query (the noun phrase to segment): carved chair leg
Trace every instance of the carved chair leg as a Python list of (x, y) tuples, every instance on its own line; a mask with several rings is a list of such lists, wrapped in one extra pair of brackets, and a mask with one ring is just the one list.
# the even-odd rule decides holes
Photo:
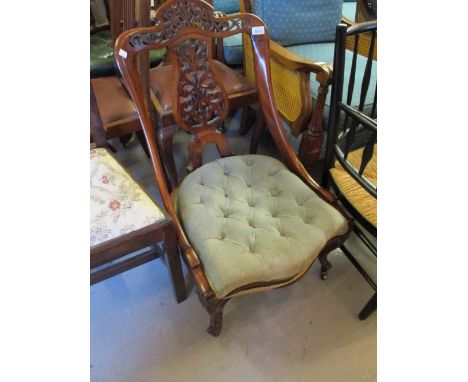
[(257, 108), (256, 112), (254, 129), (251, 140), (250, 151), (251, 154), (256, 154), (258, 149), (258, 145), (259, 145), (262, 134), (265, 129), (265, 120), (261, 111), (260, 108)]
[(126, 148), (133, 135), (134, 134), (130, 133), (123, 136), (119, 137), (119, 140), (123, 147)]
[(319, 259), (321, 266), (321, 271), (320, 276), (322, 280), (327, 280), (328, 278), (328, 270), (331, 269), (332, 265), (331, 264), (327, 259), (329, 252), (327, 252), (320, 255), (319, 254)]
[(173, 138), (178, 129), (178, 125), (173, 125), (169, 126), (163, 126), (157, 130), (157, 134), (158, 146), (160, 150), (162, 161), (166, 171), (166, 174), (172, 189), (177, 185), (178, 181), (177, 171), (176, 168), (173, 151)]
[(374, 312), (377, 308), (377, 293), (375, 293), (368, 302), (359, 314), (359, 318), (360, 320), (364, 320), (369, 317), (370, 314)]
[(239, 134), (243, 136), (247, 133), (251, 126), (249, 123), (252, 112), (252, 107), (251, 109), (250, 105), (247, 105), (242, 108), (242, 116), (239, 130)]
[(222, 329), (223, 315), (223, 309), (226, 304), (230, 299), (207, 298), (197, 289), (197, 294), (202, 304), (207, 310), (210, 316), (210, 325), (207, 330), (208, 333), (215, 337), (218, 337)]
[(212, 303), (207, 309), (210, 316), (210, 325), (207, 330), (213, 337), (218, 337), (222, 329), (223, 315), (223, 309), (228, 300), (226, 299), (224, 300), (217, 300)]

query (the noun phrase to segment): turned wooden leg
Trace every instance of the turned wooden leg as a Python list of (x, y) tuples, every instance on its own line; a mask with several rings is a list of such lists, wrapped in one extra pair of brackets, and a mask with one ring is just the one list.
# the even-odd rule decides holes
[(159, 128), (157, 132), (157, 136), (158, 146), (161, 154), (162, 160), (164, 166), (166, 171), (166, 175), (169, 181), (171, 190), (177, 185), (178, 179), (176, 167), (173, 152), (173, 138), (178, 129), (178, 125), (172, 125), (168, 126), (163, 126)]
[(251, 154), (256, 154), (257, 152), (261, 137), (265, 128), (265, 121), (262, 112), (259, 107), (258, 109), (257, 107), (254, 129), (251, 140), (250, 151)]
[(168, 267), (169, 274), (174, 295), (177, 303), (184, 301), (187, 297), (185, 282), (183, 275), (176, 233), (172, 226), (170, 229), (167, 229), (165, 237), (165, 257), (166, 263)]
[(369, 317), (370, 314), (374, 312), (377, 308), (377, 293), (375, 293), (368, 302), (359, 314), (359, 318), (360, 320), (364, 320)]
[(299, 148), (298, 157), (306, 169), (310, 172), (313, 166), (316, 164), (320, 157), (323, 138), (323, 115), (326, 97), (328, 93), (328, 89), (331, 79), (331, 74), (326, 74), (321, 73), (317, 75), (317, 79), (320, 84), (318, 91), (317, 101), (316, 101), (312, 115), (306, 131), (303, 133)]
[(252, 112), (252, 108), (248, 105), (242, 108), (242, 116), (239, 130), (239, 134), (243, 136), (247, 133), (250, 128), (251, 124), (250, 126), (249, 122)]
[(223, 309), (226, 304), (230, 299), (223, 299), (211, 298), (207, 299), (198, 289), (197, 294), (202, 304), (207, 310), (210, 316), (210, 324), (207, 330), (208, 333), (215, 337), (218, 337), (222, 329), (223, 317)]
[(328, 260), (327, 257), (329, 253), (328, 251), (327, 253), (326, 253), (319, 255), (319, 259), (321, 266), (321, 272), (320, 276), (322, 280), (327, 280), (328, 278), (328, 270), (331, 269), (332, 265), (331, 264)]

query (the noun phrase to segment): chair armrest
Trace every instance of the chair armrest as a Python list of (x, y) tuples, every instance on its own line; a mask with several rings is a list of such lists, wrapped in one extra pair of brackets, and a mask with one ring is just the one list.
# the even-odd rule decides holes
[(306, 59), (296, 54), (272, 40), (270, 40), (270, 55), (290, 70), (310, 72), (318, 74), (319, 73), (324, 73), (327, 75), (332, 76), (332, 67), (331, 63), (320, 62), (316, 62), (311, 60)]

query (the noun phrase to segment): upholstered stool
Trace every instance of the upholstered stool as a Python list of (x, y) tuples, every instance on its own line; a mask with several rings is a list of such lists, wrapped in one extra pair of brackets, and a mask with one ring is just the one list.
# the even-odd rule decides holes
[[(177, 302), (183, 301), (186, 297), (186, 293), (178, 249), (176, 235), (170, 218), (150, 197), (106, 149), (98, 148), (90, 151), (91, 162), (90, 177), (91, 220), (90, 225), (91, 265), (91, 284), (95, 283), (164, 255), (168, 266), (170, 276)], [(150, 248), (135, 256), (126, 258), (128, 254), (150, 247)], [(165, 251), (156, 244), (164, 242)], [(117, 261), (123, 257), (127, 259)]]

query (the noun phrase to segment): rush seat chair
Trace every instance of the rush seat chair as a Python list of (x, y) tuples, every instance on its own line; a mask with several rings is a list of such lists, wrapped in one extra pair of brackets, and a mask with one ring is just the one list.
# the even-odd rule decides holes
[[(374, 62), (371, 58), (374, 52), (377, 33), (377, 21), (372, 21), (354, 25), (350, 27), (344, 24), (338, 24), (336, 32), (336, 48), (334, 62), (334, 72), (332, 92), (332, 102), (326, 159), (322, 183), (326, 187), (332, 188), (339, 201), (351, 214), (357, 223), (353, 228), (355, 234), (369, 250), (371, 254), (377, 257), (377, 250), (375, 244), (377, 237), (377, 98), (373, 103), (370, 116), (363, 112), (364, 101), (369, 90), (369, 83), (370, 73)], [(358, 41), (364, 38), (369, 41), (368, 50), (365, 54), (367, 61), (363, 80), (358, 83), (355, 90), (348, 84), (348, 95), (355, 96), (360, 100), (359, 106), (353, 106), (349, 97), (344, 97), (344, 83), (353, 83), (356, 70), (355, 59), (349, 63), (346, 59), (346, 49), (349, 44), (349, 39), (353, 41), (355, 49), (353, 57), (363, 53)], [(377, 307), (377, 287), (376, 283), (356, 259), (345, 243), (341, 247), (342, 251), (361, 274), (375, 292), (369, 301), (359, 314), (359, 319), (366, 319)], [(326, 273), (322, 273), (322, 278), (326, 278)], [(345, 82), (345, 76), (350, 77)]]
[[(152, 165), (165, 207), (176, 227), (179, 242), (186, 264), (194, 279), (199, 299), (210, 315), (209, 333), (217, 337), (221, 332), (224, 306), (232, 298), (285, 286), (299, 280), (318, 257), (323, 268), (328, 268), (327, 254), (345, 241), (351, 231), (352, 219), (346, 216), (328, 191), (320, 187), (309, 175), (289, 144), (279, 117), (273, 96), (270, 75), (268, 30), (259, 18), (250, 14), (240, 14), (224, 17), (214, 12), (213, 7), (203, 0), (169, 0), (159, 7), (161, 22), (154, 27), (133, 29), (125, 32), (118, 38), (115, 49), (118, 65), (138, 112), (148, 144)], [(237, 33), (244, 33), (249, 37), (254, 51), (253, 60), (259, 102), (268, 128), (283, 160), (261, 155), (234, 155), (222, 128), (223, 122), (229, 110), (229, 99), (212, 57), (212, 39), (225, 38)], [(151, 121), (150, 108), (140, 83), (136, 61), (139, 54), (166, 46), (172, 67), (174, 79), (172, 90), (174, 116), (180, 127), (192, 135), (188, 147), (190, 172), (170, 194)], [(203, 148), (208, 144), (216, 145), (220, 159), (203, 164)]]

